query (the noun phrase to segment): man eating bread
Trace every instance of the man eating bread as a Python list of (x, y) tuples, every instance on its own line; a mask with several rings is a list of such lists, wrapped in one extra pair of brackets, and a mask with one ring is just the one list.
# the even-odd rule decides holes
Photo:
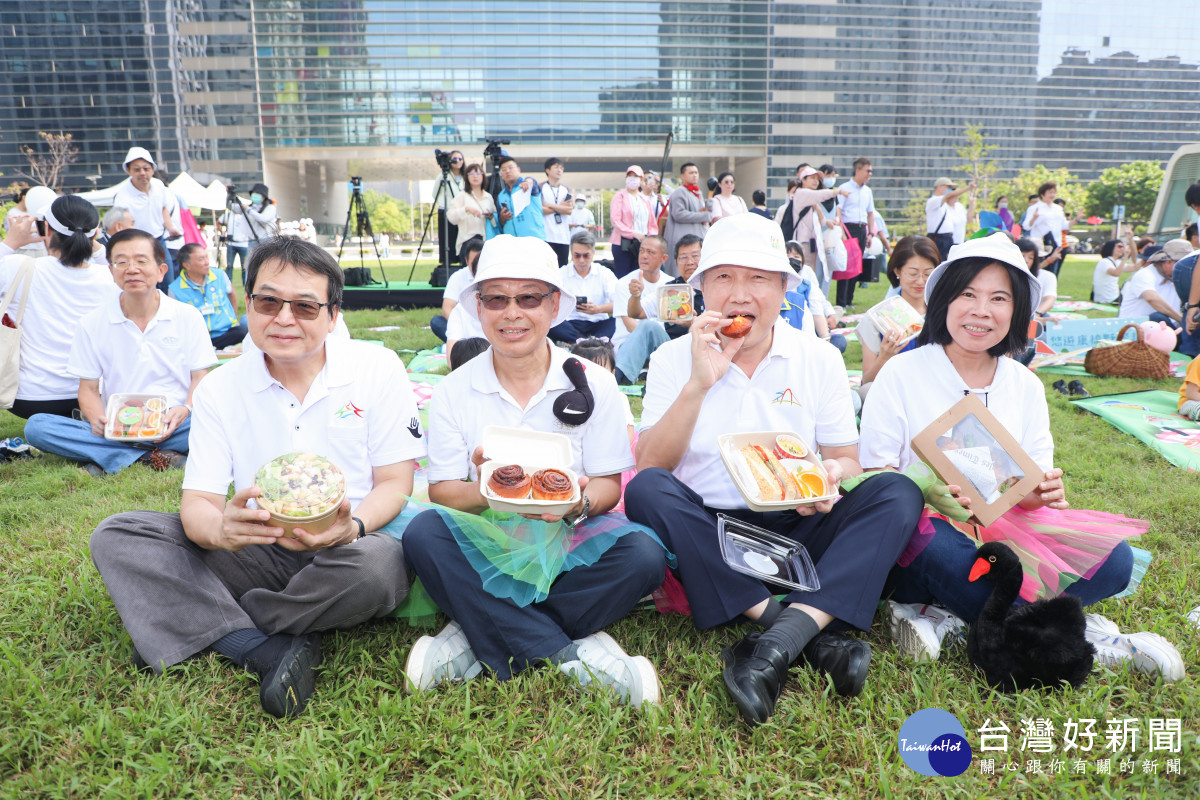
[[(700, 264), (688, 282), (703, 292), (706, 312), (696, 318), (688, 335), (662, 346), (651, 358), (636, 456), (639, 474), (625, 489), (626, 514), (655, 530), (678, 559), (676, 573), (685, 590), (696, 627), (702, 631), (733, 621), (751, 621), (762, 627), (722, 653), (724, 682), (746, 721), (756, 725), (770, 718), (791, 664), (799, 660), (830, 677), (838, 694), (851, 697), (862, 691), (870, 660), (870, 645), (840, 631), (869, 628), (887, 574), (907, 544), (922, 510), (922, 493), (906, 476), (885, 473), (835, 499), (796, 501), (795, 507), (765, 512), (752, 511), (723, 462), (717, 438), (723, 434), (774, 431), (794, 434), (818, 452), (828, 497), (842, 480), (860, 474), (855, 418), (845, 369), (837, 348), (778, 320), (785, 293), (801, 281), (787, 260), (781, 228), (765, 218), (745, 213), (717, 221), (704, 241)], [(721, 557), (717, 513), (775, 532), (804, 545), (815, 565), (821, 588), (814, 591), (792, 591), (780, 602), (773, 598), (779, 587), (729, 567)]]

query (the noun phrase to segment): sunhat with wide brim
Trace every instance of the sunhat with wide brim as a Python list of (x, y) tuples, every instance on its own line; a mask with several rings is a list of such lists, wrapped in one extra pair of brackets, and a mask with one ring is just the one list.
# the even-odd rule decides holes
[(765, 271), (781, 273), (787, 277), (787, 290), (796, 288), (802, 279), (791, 266), (786, 253), (784, 236), (780, 227), (774, 221), (755, 214), (743, 213), (721, 218), (711, 226), (703, 241), (700, 263), (687, 282), (694, 288), (702, 288), (702, 275), (708, 269), (723, 265), (741, 266)]
[(566, 321), (575, 310), (575, 297), (562, 286), (557, 257), (553, 249), (543, 240), (533, 237), (519, 237), (507, 234), (502, 234), (486, 241), (479, 255), (474, 281), (463, 290), (458, 299), (470, 317), (478, 319), (478, 306), (475, 295), (481, 285), (491, 280), (536, 280), (547, 284), (560, 293), (558, 313), (552, 323), (552, 327)]
[(1037, 309), (1042, 297), (1042, 285), (1030, 271), (1020, 249), (1006, 233), (998, 232), (982, 238), (971, 239), (950, 248), (947, 259), (936, 267), (925, 284), (925, 298), (928, 303), (938, 282), (947, 269), (953, 268), (955, 263), (967, 259), (981, 258), (1015, 267), (1025, 278), (1030, 297), (1032, 309)]

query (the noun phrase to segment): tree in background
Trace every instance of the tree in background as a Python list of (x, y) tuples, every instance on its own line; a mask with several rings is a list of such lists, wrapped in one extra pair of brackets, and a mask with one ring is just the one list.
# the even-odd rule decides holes
[(363, 202), (370, 218), (373, 230), (377, 233), (386, 233), (392, 235), (408, 235), (412, 229), (412, 209), (408, 201), (398, 200), (388, 195), (371, 189), (363, 190)]
[(73, 144), (71, 133), (54, 134), (39, 130), (38, 135), (42, 140), (44, 146), (40, 148), (28, 145), (21, 145), (20, 150), (31, 166), (28, 172), (18, 171), (18, 175), (29, 179), (36, 185), (44, 185), (56, 191), (61, 191), (61, 181), (65, 168), (78, 160), (78, 147)]
[(1012, 179), (995, 183), (992, 188), (989, 200), (1003, 196), (1008, 197), (1010, 211), (1019, 222), (1028, 204), (1027, 197), (1036, 194), (1039, 186), (1047, 182), (1057, 183), (1057, 197), (1065, 200), (1068, 215), (1072, 215), (1079, 211), (1086, 209), (1088, 202), (1087, 189), (1078, 183), (1078, 178), (1064, 168), (1052, 170), (1039, 163), (1031, 169), (1020, 172)]
[(1111, 217), (1114, 205), (1126, 205), (1126, 220), (1149, 221), (1164, 177), (1164, 171), (1157, 161), (1135, 161), (1107, 169), (1087, 187), (1087, 213), (1106, 218)]
[[(966, 202), (969, 208), (970, 200), (975, 200), (976, 212), (991, 209), (992, 187), (995, 176), (1000, 167), (996, 161), (987, 158), (996, 146), (987, 143), (988, 134), (982, 132), (978, 123), (969, 123), (963, 131), (964, 145), (956, 149), (956, 153), (963, 163), (954, 167), (954, 171), (964, 173), (966, 183), (974, 182), (975, 186), (969, 197), (958, 202)], [(979, 228), (977, 212), (967, 223), (968, 236)]]

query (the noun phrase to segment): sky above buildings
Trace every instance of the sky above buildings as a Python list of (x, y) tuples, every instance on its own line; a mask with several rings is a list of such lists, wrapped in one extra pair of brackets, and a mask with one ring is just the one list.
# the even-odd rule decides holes
[(1065, 49), (1087, 50), (1093, 59), (1124, 51), (1132, 52), (1141, 60), (1178, 55), (1185, 63), (1200, 64), (1200, 4), (1195, 0), (1153, 0), (1143, 3), (1130, 3), (1125, 0), (1043, 0), (1038, 69), (1039, 78), (1047, 76), (1059, 62)]

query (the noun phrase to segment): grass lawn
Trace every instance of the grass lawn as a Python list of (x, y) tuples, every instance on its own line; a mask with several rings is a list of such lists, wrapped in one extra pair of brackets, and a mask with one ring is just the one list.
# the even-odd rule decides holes
[[(1164, 684), (1139, 673), (1097, 670), (1081, 691), (997, 695), (970, 667), (961, 648), (948, 651), (939, 663), (915, 665), (900, 660), (878, 624), (866, 635), (875, 651), (870, 681), (861, 697), (846, 702), (809, 670), (794, 668), (771, 724), (751, 731), (741, 722), (720, 681), (718, 651), (747, 632), (736, 626), (700, 635), (686, 618), (639, 611), (609, 629), (626, 648), (655, 662), (663, 683), (663, 706), (637, 713), (602, 694), (581, 694), (569, 679), (545, 668), (502, 684), (488, 678), (418, 696), (406, 694), (400, 672), (411, 643), (423, 632), (390, 620), (327, 636), (325, 661), (313, 701), (302, 717), (282, 723), (259, 710), (256, 680), (215, 656), (201, 656), (155, 679), (130, 670), (130, 642), (88, 554), (88, 536), (105, 515), (131, 509), (177, 510), (181, 473), (159, 474), (139, 466), (97, 481), (58, 457), (0, 465), (0, 534), (6, 555), (0, 564), (0, 796), (13, 798), (350, 797), (580, 798), (1020, 797), (1195, 798), (1200, 784), (1197, 634), (1183, 616), (1200, 601), (1196, 564), (1198, 483), (1139, 443), (1047, 391), (1057, 454), (1073, 505), (1149, 519), (1152, 530), (1136, 544), (1154, 552), (1154, 563), (1136, 596), (1097, 607), (1125, 629), (1157, 631), (1179, 646), (1190, 673), (1182, 683)], [(962, 721), (976, 760), (957, 778), (925, 778), (902, 765), (896, 739), (907, 716), (930, 706), (945, 709)], [(401, 350), (432, 346), (427, 311), (348, 313), (351, 332)], [(1095, 718), (1098, 733), (1086, 773), (1073, 773), (1075, 757), (1061, 742), (1065, 722)], [(978, 730), (988, 720), (1009, 726), (1008, 752), (994, 752), (997, 775), (981, 775)], [(1149, 718), (1182, 719), (1182, 753), (1150, 752)], [(1046, 717), (1054, 727), (1053, 752), (1022, 751), (1022, 721)], [(1135, 747), (1115, 754), (1105, 748), (1107, 720), (1134, 719), (1141, 730)], [(1067, 262), (1059, 292), (1085, 300), (1090, 283), (1091, 262)], [(1144, 381), (1086, 379), (1093, 395), (1150, 387)], [(0, 437), (20, 435), (23, 421), (0, 411)], [(883, 296), (883, 285), (858, 293), (860, 311)], [(1112, 774), (1097, 774), (1096, 757), (1112, 757)], [(400, 324), (402, 331), (377, 335), (365, 327)], [(1181, 758), (1180, 775), (1166, 775), (1170, 757)], [(1121, 774), (1120, 757), (1136, 759), (1134, 772)], [(859, 366), (859, 346), (852, 342), (847, 365)], [(1152, 386), (1175, 391), (1179, 382), (1167, 379)], [(1066, 772), (1054, 774), (1052, 760), (1066, 763)], [(1042, 772), (1025, 768), (1039, 758)]]

